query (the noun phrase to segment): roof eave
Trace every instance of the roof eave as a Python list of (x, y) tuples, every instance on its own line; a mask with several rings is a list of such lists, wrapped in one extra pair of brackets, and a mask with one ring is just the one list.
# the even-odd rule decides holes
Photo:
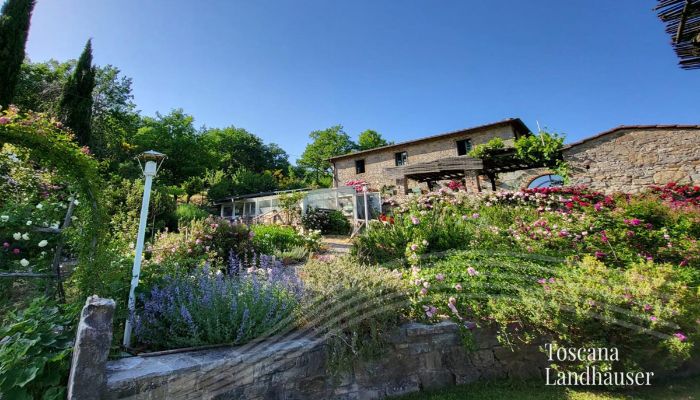
[(367, 154), (384, 151), (426, 141), (436, 140), (445, 137), (477, 131), (483, 130), (496, 127), (508, 125), (513, 126), (516, 136), (530, 133), (530, 130), (520, 118), (510, 118), (504, 120), (478, 126), (442, 133), (421, 138), (375, 148), (336, 156), (330, 158), (326, 160), (332, 163), (339, 160), (345, 159)]

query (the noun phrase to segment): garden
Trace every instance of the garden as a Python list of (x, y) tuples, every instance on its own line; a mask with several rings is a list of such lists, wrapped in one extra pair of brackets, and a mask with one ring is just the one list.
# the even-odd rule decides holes
[[(348, 235), (353, 228), (341, 212), (309, 208), (302, 216), (296, 196), (283, 197), (286, 225), (245, 225), (212, 215), (210, 205), (219, 198), (261, 192), (330, 186), (333, 176), (328, 158), (357, 149), (364, 150), (389, 144), (376, 131), (366, 130), (355, 144), (339, 125), (310, 133), (311, 142), (294, 166), (283, 149), (239, 127), (195, 128), (193, 117), (180, 109), (150, 117), (140, 115), (132, 101), (131, 80), (113, 66), (93, 66), (91, 40), (77, 60), (36, 63), (23, 58), (33, 1), (21, 7), (2, 7), (0, 42), (17, 42), (15, 57), (0, 58), (0, 67), (12, 77), (13, 86), (3, 82), (0, 107), (0, 399), (64, 399), (80, 309), (88, 296), (96, 295), (116, 301), (110, 359), (221, 346), (237, 346), (299, 331), (323, 341), (327, 374), (341, 379), (357, 360), (377, 360), (389, 351), (389, 335), (406, 322), (435, 324), (450, 320), (459, 327), (461, 344), (471, 352), (478, 331), (497, 330), (499, 342), (516, 353), (523, 346), (549, 343), (556, 348), (617, 348), (622, 357), (596, 364), (606, 371), (655, 371), (671, 376), (690, 361), (700, 359), (700, 187), (671, 183), (636, 194), (601, 194), (579, 186), (468, 194), (459, 182), (403, 201), (373, 220), (353, 240), (350, 255), (329, 253), (323, 243), (323, 235)], [(145, 226), (145, 244), (133, 313), (127, 308), (144, 187), (143, 174), (134, 158), (152, 148), (168, 154), (153, 185)], [(516, 141), (515, 158), (530, 165), (546, 166), (566, 176), (566, 166), (559, 158), (563, 137), (533, 134)], [(504, 155), (504, 142), (494, 140), (474, 148), (471, 155), (489, 163)], [(516, 389), (519, 396), (559, 398), (569, 392)], [(514, 397), (512, 390), (477, 386), (485, 398)], [(562, 371), (584, 371), (593, 360), (574, 360), (555, 366)], [(133, 327), (133, 340), (127, 348), (121, 345), (127, 320)], [(451, 399), (469, 388), (434, 396)], [(23, 18), (26, 26), (10, 26), (11, 21)], [(362, 189), (362, 180), (347, 183)]]
[[(335, 233), (349, 229), (337, 216), (311, 211), (300, 227), (238, 224), (200, 212), (181, 212), (175, 228), (153, 226), (144, 257), (135, 313), (129, 315), (125, 307), (133, 249), (130, 239), (134, 217), (117, 210), (115, 197), (121, 194), (101, 190), (99, 166), (90, 154), (77, 146), (55, 121), (12, 109), (4, 113), (2, 167), (5, 176), (0, 228), (3, 264), (25, 276), (53, 273), (56, 250), (80, 260), (56, 286), (50, 279), (3, 280), (3, 327), (1, 387), (5, 393), (60, 398), (66, 376), (78, 306), (86, 295), (95, 293), (118, 301), (112, 357), (122, 357), (124, 350), (135, 353), (226, 344), (237, 345), (294, 330), (312, 329), (326, 340), (328, 373), (343, 373), (357, 358), (374, 359), (386, 352), (386, 336), (407, 320), (434, 324), (449, 318), (461, 326), (464, 346), (469, 347), (475, 330), (497, 326), (500, 340), (513, 348), (547, 338), (554, 346), (568, 348), (617, 347), (625, 357), (604, 367), (610, 370), (673, 370), (698, 354), (696, 343), (700, 333), (699, 283), (700, 275), (700, 188), (672, 183), (637, 195), (606, 195), (575, 187), (537, 189), (474, 195), (463, 192), (458, 184), (410, 199), (376, 220), (354, 240), (351, 256), (321, 254), (321, 231)], [(130, 349), (119, 348), (125, 319), (133, 321), (135, 342)], [(573, 362), (557, 366), (565, 370), (581, 370), (587, 362)], [(155, 208), (171, 198), (156, 194)], [(35, 152), (40, 140), (53, 151)], [(139, 199), (136, 184), (124, 191)], [(90, 199), (106, 199), (106, 211)], [(67, 165), (57, 154), (72, 156), (74, 161)], [(78, 177), (92, 176), (91, 184)]]
[[(0, 204), (0, 238), (3, 279), (0, 389), (16, 398), (59, 398), (63, 395), (79, 306), (90, 293), (114, 299), (117, 303), (112, 356), (217, 345), (238, 345), (293, 331), (311, 330), (325, 341), (328, 373), (346, 372), (356, 359), (376, 359), (387, 351), (387, 335), (404, 322), (438, 323), (447, 319), (459, 324), (464, 347), (470, 348), (475, 330), (497, 327), (500, 341), (513, 349), (546, 339), (558, 348), (617, 348), (625, 357), (604, 364), (608, 371), (673, 371), (698, 355), (697, 342), (700, 337), (700, 242), (700, 187), (670, 183), (639, 194), (606, 195), (578, 187), (549, 188), (469, 194), (456, 184), (410, 199), (370, 222), (370, 227), (354, 239), (351, 255), (323, 253), (322, 234), (348, 233), (349, 227), (342, 215), (310, 210), (297, 226), (245, 225), (216, 217), (201, 209), (155, 191), (134, 314), (126, 310), (141, 182), (122, 180), (118, 187), (104, 187), (100, 163), (54, 119), (9, 108), (0, 119), (4, 143), (0, 161), (4, 197)], [(135, 330), (131, 348), (120, 347), (123, 324), (129, 318)], [(557, 365), (563, 371), (580, 371), (591, 363), (580, 361)], [(161, 217), (173, 213), (174, 223)]]

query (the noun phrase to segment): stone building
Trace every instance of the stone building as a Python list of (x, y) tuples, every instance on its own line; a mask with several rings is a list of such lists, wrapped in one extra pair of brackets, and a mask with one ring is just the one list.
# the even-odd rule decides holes
[[(430, 184), (450, 179), (463, 180), (468, 191), (497, 190), (512, 190), (543, 185), (560, 184), (560, 177), (544, 168), (520, 169), (499, 173), (491, 183), (484, 174), (484, 167), (481, 161), (466, 156), (472, 146), (486, 142), (494, 137), (501, 137), (508, 147), (520, 136), (531, 133), (520, 119), (509, 119), (499, 122), (354, 153), (333, 157), (334, 186), (339, 187), (352, 180), (365, 180), (371, 189), (400, 196), (427, 189)], [(583, 185), (595, 190), (607, 192), (637, 192), (652, 184), (662, 185), (671, 182), (700, 184), (700, 125), (636, 125), (618, 127), (565, 146), (562, 155), (571, 168), (569, 185)]]
[(661, 185), (671, 182), (700, 184), (700, 125), (639, 125), (635, 126), (621, 126), (571, 144), (564, 149), (563, 156), (571, 167), (571, 185), (584, 185), (592, 189), (608, 192), (637, 192), (652, 184)]
[[(520, 119), (514, 118), (493, 123), (376, 148), (333, 157), (330, 160), (333, 166), (334, 187), (339, 187), (352, 180), (363, 180), (367, 182), (371, 190), (379, 190), (401, 196), (422, 189), (426, 189), (429, 183), (447, 179), (461, 180), (466, 177), (467, 185), (473, 188), (477, 186), (476, 175), (482, 166), (481, 161), (466, 156), (473, 146), (484, 143), (495, 137), (501, 138), (507, 146), (512, 146), (515, 139), (531, 133), (529, 129)], [(437, 171), (442, 173), (436, 178)]]

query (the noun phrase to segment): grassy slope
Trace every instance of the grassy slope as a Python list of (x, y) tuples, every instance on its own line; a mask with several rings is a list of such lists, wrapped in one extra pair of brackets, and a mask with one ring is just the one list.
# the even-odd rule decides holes
[(528, 384), (503, 382), (466, 385), (444, 390), (432, 392), (423, 392), (393, 399), (398, 400), (498, 400), (504, 399), (509, 400), (689, 400), (700, 399), (700, 377), (693, 378), (666, 383), (660, 383), (656, 386), (650, 388), (624, 392), (596, 391), (588, 389), (552, 387), (547, 387), (537, 383)]

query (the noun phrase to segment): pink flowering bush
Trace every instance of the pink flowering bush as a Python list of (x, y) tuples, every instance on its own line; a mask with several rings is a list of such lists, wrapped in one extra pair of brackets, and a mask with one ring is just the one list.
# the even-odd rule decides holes
[(563, 345), (582, 347), (618, 346), (635, 369), (653, 359), (662, 360), (670, 366), (676, 365), (698, 351), (695, 344), (698, 339), (700, 266), (700, 208), (686, 200), (681, 208), (652, 191), (643, 194), (610, 196), (580, 188), (565, 187), (472, 195), (445, 189), (415, 198), (393, 210), (394, 224), (375, 224), (354, 242), (353, 254), (364, 262), (399, 268), (403, 278), (412, 289), (410, 318), (433, 323), (448, 317), (461, 324), (466, 331), (494, 323), (501, 328), (503, 339), (512, 343), (547, 335)]
[(205, 220), (194, 220), (189, 225), (181, 227), (180, 232), (171, 232), (167, 230), (158, 234), (152, 245), (146, 248), (146, 261), (143, 268), (144, 279), (148, 280), (148, 276), (158, 279), (167, 275), (174, 276), (191, 271), (206, 264), (210, 265), (215, 269), (223, 269), (229, 262), (230, 254), (241, 258), (252, 257), (253, 247), (252, 240), (253, 234), (245, 225), (233, 223), (227, 220), (212, 217)]
[(671, 182), (663, 186), (652, 186), (651, 191), (658, 194), (660, 198), (666, 201), (675, 207), (700, 206), (700, 186), (687, 184), (685, 185), (680, 185), (674, 182)]
[(354, 252), (364, 262), (387, 262), (403, 259), (406, 265), (416, 264), (421, 255), (455, 249), (491, 249), (566, 258), (579, 259), (585, 255), (595, 256), (610, 265), (621, 267), (641, 259), (670, 263), (686, 269), (699, 280), (700, 260), (700, 207), (676, 208), (658, 200), (654, 194), (609, 196), (579, 188), (566, 188), (537, 189), (487, 194), (477, 196), (445, 190), (429, 193), (394, 209), (394, 224), (378, 224), (355, 241)]
[(356, 192), (360, 193), (363, 192), (365, 186), (367, 186), (367, 182), (364, 180), (349, 180), (344, 183), (345, 186), (350, 186), (354, 188)]

